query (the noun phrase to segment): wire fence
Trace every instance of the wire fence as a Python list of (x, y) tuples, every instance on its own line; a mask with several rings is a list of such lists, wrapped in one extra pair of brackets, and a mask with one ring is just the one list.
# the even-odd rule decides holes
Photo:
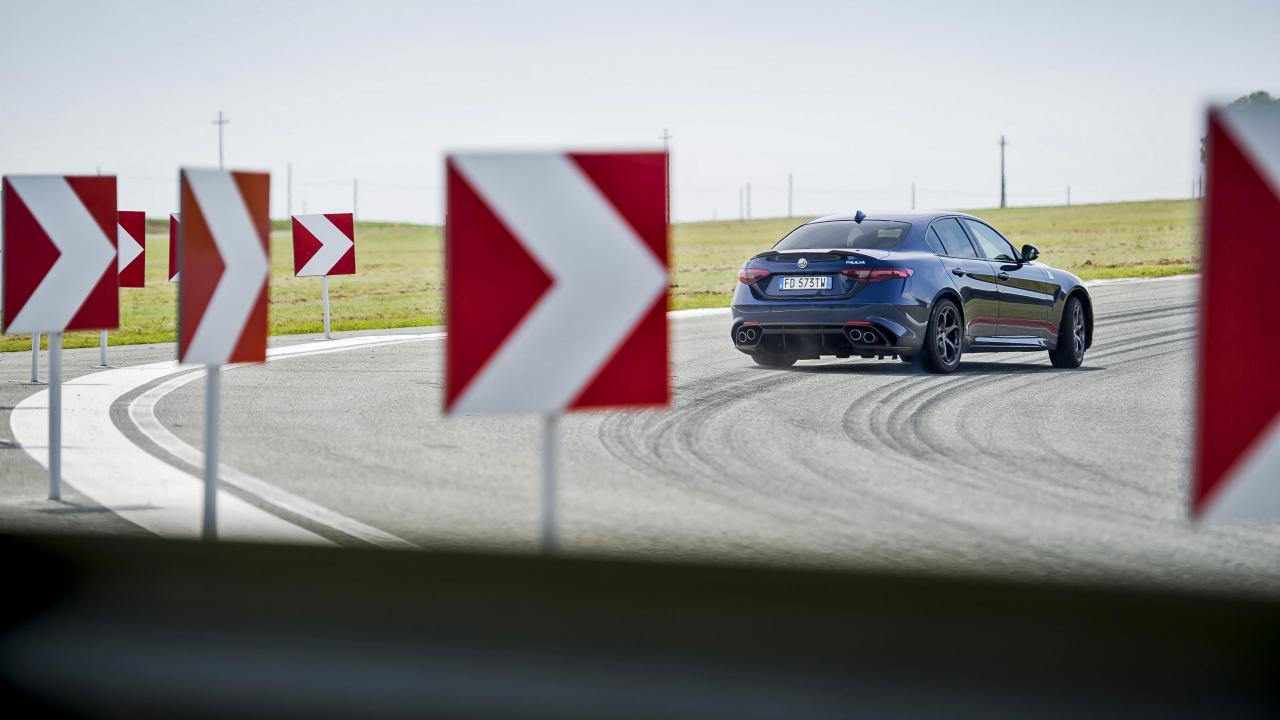
[[(921, 184), (894, 187), (853, 184), (846, 186), (821, 185), (807, 186), (799, 178), (789, 187), (787, 183), (744, 183), (738, 186), (681, 185), (677, 176), (671, 187), (672, 219), (679, 222), (815, 215), (865, 208), (991, 208), (999, 204), (999, 188)], [(272, 217), (313, 212), (356, 212), (361, 220), (435, 224), (444, 223), (444, 194), (441, 185), (359, 177), (343, 178), (310, 176), (296, 165), (291, 171), (272, 171)], [(1197, 178), (1183, 185), (1115, 186), (1096, 187), (1075, 185), (1009, 184), (1008, 203), (1012, 207), (1191, 198), (1201, 195)], [(119, 174), (121, 207), (142, 207), (151, 215), (161, 217), (177, 209), (177, 172), (170, 176), (129, 173)]]

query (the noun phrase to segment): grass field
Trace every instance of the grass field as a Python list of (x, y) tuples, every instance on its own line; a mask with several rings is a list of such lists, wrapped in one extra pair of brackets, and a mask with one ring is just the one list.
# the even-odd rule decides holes
[[(1188, 273), (1197, 269), (1199, 206), (1195, 201), (1153, 201), (1145, 202), (971, 211), (1004, 231), (1015, 244), (1032, 243), (1041, 249), (1044, 262), (1070, 270), (1087, 279)], [(335, 331), (440, 324), (442, 312), (443, 255), (438, 227), (361, 222), (357, 230), (357, 275), (330, 278), (332, 323)], [(676, 224), (672, 233), (673, 270), (671, 304), (674, 309), (722, 306), (728, 304), (738, 268), (748, 256), (765, 250), (806, 217)], [(110, 334), (112, 345), (159, 342), (174, 340), (176, 287), (167, 281), (168, 221), (148, 220), (146, 289), (121, 288), (121, 329)], [(322, 332), (320, 278), (294, 278), (292, 271), (292, 248), (287, 225), (277, 221), (272, 233), (271, 334)], [(65, 347), (97, 345), (97, 333), (67, 333)], [(0, 338), (0, 351), (30, 349), (29, 335)]]

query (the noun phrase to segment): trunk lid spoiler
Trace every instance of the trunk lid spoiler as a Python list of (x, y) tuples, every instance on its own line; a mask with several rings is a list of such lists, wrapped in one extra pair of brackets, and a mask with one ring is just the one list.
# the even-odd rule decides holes
[[(847, 249), (843, 248), (829, 249), (814, 248), (802, 250), (786, 250), (780, 251), (770, 250), (754, 255), (751, 259), (764, 259), (772, 261), (787, 260), (803, 255), (812, 258), (819, 255), (858, 258), (869, 260), (883, 260), (891, 255), (891, 251), (871, 249)], [(839, 259), (834, 257), (829, 259)]]

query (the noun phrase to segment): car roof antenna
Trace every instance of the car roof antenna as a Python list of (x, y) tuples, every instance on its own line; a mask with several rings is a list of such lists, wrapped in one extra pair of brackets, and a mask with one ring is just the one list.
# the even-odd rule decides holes
[(855, 223), (860, 223), (866, 218), (866, 214), (862, 211), (858, 210), (854, 216)]

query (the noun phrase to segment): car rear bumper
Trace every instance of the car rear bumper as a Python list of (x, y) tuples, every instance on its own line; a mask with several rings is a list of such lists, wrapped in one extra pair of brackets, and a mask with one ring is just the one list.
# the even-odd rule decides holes
[[(738, 350), (749, 354), (762, 353), (794, 355), (801, 359), (814, 359), (825, 356), (846, 357), (856, 356), (868, 358), (915, 354), (920, 344), (903, 344), (879, 326), (871, 324), (782, 324), (745, 321), (734, 323), (731, 330), (731, 339)], [(869, 334), (873, 339), (869, 341), (861, 340)]]
[[(908, 295), (896, 294), (887, 302), (820, 301), (816, 302), (772, 301), (758, 299), (744, 287), (735, 294), (730, 337), (736, 348), (746, 353), (767, 352), (795, 354), (801, 358), (864, 356), (869, 357), (915, 354), (921, 347), (931, 312), (927, 304)], [(755, 340), (748, 342), (739, 341), (738, 330), (745, 326), (758, 327)], [(877, 340), (872, 343), (857, 342), (855, 330), (873, 330)]]
[(885, 357), (919, 352), (928, 320), (928, 310), (903, 305), (864, 304), (833, 307), (798, 307), (793, 305), (780, 309), (760, 305), (734, 306), (730, 337), (736, 348), (745, 353), (763, 352), (789, 354), (810, 359), (826, 356), (845, 357)]

